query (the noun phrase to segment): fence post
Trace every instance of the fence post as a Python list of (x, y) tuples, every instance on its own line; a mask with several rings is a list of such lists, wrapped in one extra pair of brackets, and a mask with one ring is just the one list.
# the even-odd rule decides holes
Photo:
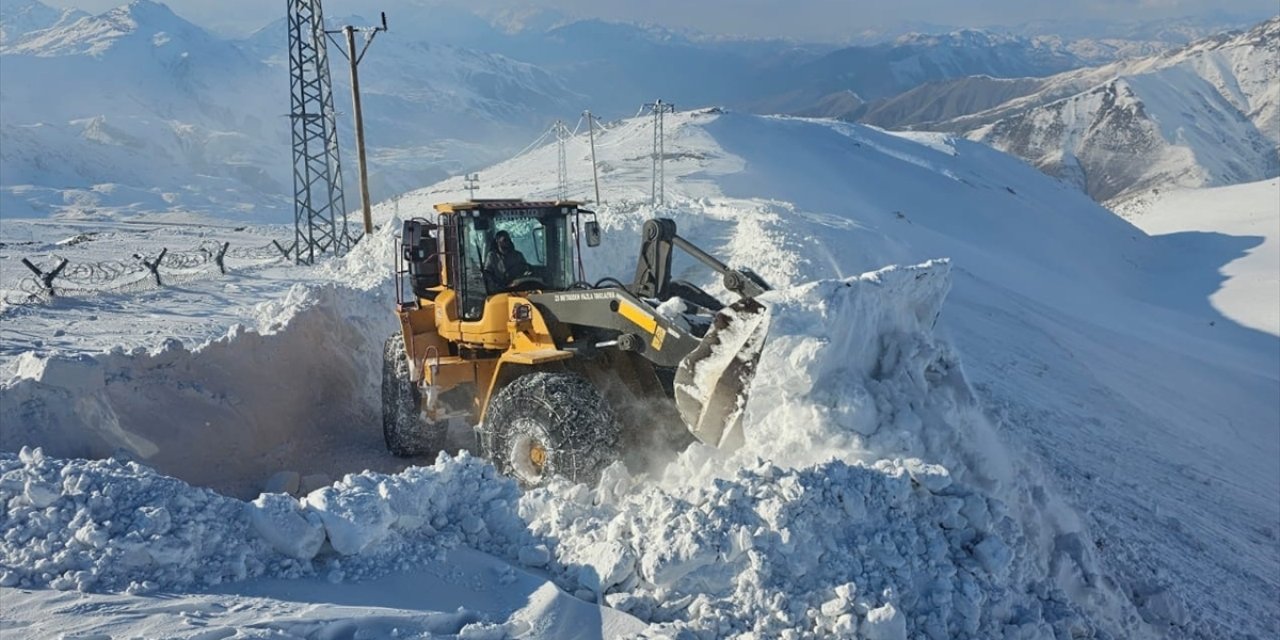
[(55, 291), (52, 285), (53, 280), (59, 275), (68, 264), (68, 259), (62, 258), (57, 266), (51, 271), (47, 273), (43, 272), (36, 266), (26, 258), (22, 258), (21, 262), (35, 274), (44, 288), (51, 297), (56, 295)]
[(136, 253), (134, 257), (140, 260), (145, 267), (150, 271), (154, 278), (157, 286), (163, 286), (158, 269), (162, 260), (167, 253), (167, 248), (163, 248), (161, 252), (154, 261), (148, 261), (145, 256)]
[(230, 242), (228, 241), (223, 243), (219, 250), (216, 254), (214, 259), (222, 275), (226, 274), (225, 264), (224, 263), (225, 255), (229, 247)]
[(273, 239), (272, 244), (282, 253), (286, 260), (290, 259), (290, 255), (293, 249), (297, 246), (296, 242), (287, 249), (280, 245), (278, 241)]

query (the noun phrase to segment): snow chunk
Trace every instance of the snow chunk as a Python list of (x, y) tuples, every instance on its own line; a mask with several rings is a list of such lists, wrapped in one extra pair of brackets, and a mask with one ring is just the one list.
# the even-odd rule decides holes
[(262, 495), (246, 505), (246, 512), (255, 531), (278, 551), (288, 556), (307, 561), (316, 556), (325, 540), (325, 531), (319, 515), (312, 511), (304, 511), (299, 500), (284, 494), (270, 493)]
[(616, 540), (610, 540), (595, 543), (586, 547), (579, 558), (582, 565), (579, 575), (579, 585), (597, 594), (603, 594), (610, 588), (623, 582), (636, 572), (636, 560), (632, 551), (624, 544)]
[(949, 471), (944, 466), (926, 463), (918, 459), (912, 458), (904, 461), (904, 465), (913, 480), (932, 493), (936, 494), (947, 488), (952, 483)]
[(890, 602), (882, 606), (869, 611), (862, 625), (862, 635), (869, 640), (907, 640), (906, 618)]
[(305, 504), (317, 514), (334, 550), (343, 555), (358, 554), (385, 538), (396, 519), (385, 499), (370, 487), (358, 485), (354, 487), (340, 484), (323, 488), (306, 495)]
[(1139, 612), (1144, 620), (1152, 624), (1165, 626), (1174, 625), (1179, 626), (1186, 625), (1190, 619), (1186, 605), (1178, 596), (1166, 587), (1139, 597)]
[(21, 378), (31, 378), (43, 384), (81, 393), (92, 393), (105, 387), (105, 376), (103, 367), (95, 358), (87, 354), (78, 354), (73, 356), (42, 357), (29, 352), (23, 354), (17, 361), (17, 376)]

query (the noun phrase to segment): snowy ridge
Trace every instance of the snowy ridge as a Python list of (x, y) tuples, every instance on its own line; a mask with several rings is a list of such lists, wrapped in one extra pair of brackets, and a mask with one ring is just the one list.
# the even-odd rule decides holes
[[(1171, 53), (1083, 72), (1070, 72), (1047, 80), (1042, 91), (961, 120), (982, 120), (996, 113), (1015, 113), (967, 134), (1026, 159), (1049, 172), (1075, 182), (1100, 201), (1120, 201), (1159, 188), (1213, 186), (1260, 180), (1280, 174), (1280, 95), (1274, 83), (1280, 46), (1280, 20), (1277, 16), (1246, 32), (1208, 38)], [(1045, 99), (1102, 74), (1106, 80), (1079, 93), (1046, 103)], [(1020, 111), (1018, 104), (1031, 106)]]
[(999, 78), (1000, 74), (976, 75), (926, 83), (890, 97), (869, 101), (844, 94), (832, 95), (803, 113), (843, 118), (893, 129), (910, 128), (953, 132), (990, 143), (1080, 187), (1096, 199), (1113, 207), (1127, 207), (1127, 200), (1149, 197), (1157, 189), (1224, 185), (1263, 179), (1280, 173), (1280, 96), (1274, 83), (1280, 35), (1279, 16), (1244, 30), (1212, 35), (1174, 49), (1160, 50), (1042, 77)]
[(13, 0), (0, 7), (0, 46), (15, 44), (35, 33), (63, 23), (74, 22), (87, 14), (73, 9), (59, 11), (35, 0)]
[[(259, 206), (278, 207), (289, 194), (285, 139), (275, 132), (270, 114), (283, 112), (271, 92), (260, 89), (268, 79), (265, 67), (247, 58), (239, 49), (173, 14), (166, 6), (143, 0), (100, 14), (63, 22), (0, 49), (5, 64), (5, 90), (0, 98), (5, 114), (0, 155), (0, 198), (13, 217), (43, 217), (62, 212), (81, 217), (116, 211), (199, 210), (234, 216), (254, 213)], [(252, 191), (267, 197), (247, 197)]]
[[(908, 33), (888, 43), (839, 49), (795, 68), (784, 69), (762, 83), (773, 95), (754, 98), (746, 103), (761, 113), (814, 113), (816, 105), (842, 94), (853, 94), (859, 102), (883, 100), (928, 83), (979, 75), (1007, 78), (1043, 77), (1083, 66), (1085, 62), (1066, 50), (1060, 41), (1046, 38), (1028, 38), (979, 30), (967, 29), (940, 34)], [(829, 112), (823, 115), (841, 115)]]
[[(51, 216), (112, 218), (147, 212), (195, 212), (219, 217), (278, 222), (290, 219), (292, 188), (288, 116), (289, 97), (283, 21), (267, 27), (245, 42), (218, 38), (151, 0), (137, 0), (99, 15), (76, 14), (0, 44), (5, 68), (5, 89), (0, 98), (5, 117), (0, 136), (0, 197), (7, 215), (42, 218)], [(554, 114), (574, 110), (580, 99), (544, 70), (505, 57), (463, 48), (386, 38), (366, 61), (365, 103), (373, 194), (381, 198), (489, 161), (519, 147)], [(347, 80), (331, 51), (335, 96), (346, 96)], [(338, 124), (344, 148), (351, 148), (349, 117)], [(15, 21), (12, 30), (28, 28), (28, 23)]]

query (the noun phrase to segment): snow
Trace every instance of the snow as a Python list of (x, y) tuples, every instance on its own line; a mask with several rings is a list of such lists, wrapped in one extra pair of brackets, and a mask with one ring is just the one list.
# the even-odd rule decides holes
[(1280, 171), (1280, 92), (1276, 91), (1277, 53), (1280, 49), (1280, 17), (1272, 17), (1246, 31), (1215, 35), (1158, 55), (1061, 73), (1044, 79), (1038, 90), (976, 114), (961, 116), (943, 127), (966, 130), (969, 138), (986, 141), (1084, 189), (1097, 200), (1119, 207), (1133, 206), (1127, 201), (1147, 198), (1161, 190), (1220, 186), (1274, 178)]
[[(78, 11), (58, 12), (33, 1), (4, 7), (0, 45), (5, 81), (0, 103), (5, 116), (0, 132), (0, 200), (7, 215), (21, 213), (21, 217), (128, 218), (160, 212), (204, 214), (224, 219), (287, 222), (292, 216), (287, 38), (284, 17), (243, 42), (220, 37), (184, 19), (159, 2), (138, 0), (92, 16)], [(580, 98), (544, 69), (491, 53), (430, 42), (403, 29), (396, 38), (382, 38), (365, 61), (364, 110), (372, 194), (382, 198), (502, 157), (523, 145), (556, 114), (579, 107)], [(337, 47), (329, 47), (330, 65), (339, 109), (350, 110), (348, 81)], [(343, 151), (352, 148), (352, 124), (345, 110), (337, 122)], [(347, 203), (358, 203), (352, 157), (348, 157)]]
[[(672, 216), (685, 236), (732, 264), (755, 267), (776, 289), (763, 297), (767, 336), (735, 451), (692, 446), (662, 471), (643, 474), (612, 466), (596, 488), (558, 482), (526, 493), (468, 454), (402, 462), (381, 452), (376, 391), (382, 340), (395, 330), (389, 272), (395, 219), (466, 194), (462, 180), (449, 180), (375, 209), (379, 230), (348, 257), (308, 269), (269, 264), (156, 289), (11, 303), (3, 314), (0, 456), (0, 558), (6, 618), (42, 637), (64, 632), (152, 636), (207, 630), (235, 635), (420, 635), (778, 637), (1265, 637), (1277, 624), (1280, 451), (1277, 337), (1239, 324), (1211, 303), (1218, 269), (1240, 257), (1193, 236), (1180, 245), (1152, 236), (1022, 163), (978, 144), (944, 136), (904, 136), (833, 122), (697, 110), (668, 119), (667, 207), (649, 207), (649, 121), (620, 121), (596, 136), (602, 171), (604, 246), (586, 255), (589, 276), (626, 275), (644, 218)], [(216, 239), (246, 232), (191, 224), (126, 233), (124, 223), (5, 222), (1, 285), (20, 291), (18, 256), (59, 252), (89, 258), (206, 234)], [(555, 190), (554, 146), (486, 170), (481, 197), (542, 196)], [(571, 196), (592, 189), (585, 135), (568, 141)], [(713, 277), (678, 259), (675, 276), (712, 286)], [(155, 314), (155, 334), (138, 333), (140, 314)], [(104, 233), (68, 246), (55, 243), (88, 230)], [(305, 486), (320, 472), (338, 481)]]
[(1214, 308), (1241, 325), (1280, 336), (1280, 307), (1276, 303), (1276, 292), (1280, 290), (1280, 180), (1273, 179), (1226, 187), (1166, 191), (1145, 204), (1145, 211), (1131, 214), (1133, 222), (1148, 232), (1191, 250), (1195, 250), (1195, 243), (1184, 243), (1188, 236), (1203, 236), (1244, 239), (1244, 254), (1222, 266), (1223, 284), (1209, 298)]

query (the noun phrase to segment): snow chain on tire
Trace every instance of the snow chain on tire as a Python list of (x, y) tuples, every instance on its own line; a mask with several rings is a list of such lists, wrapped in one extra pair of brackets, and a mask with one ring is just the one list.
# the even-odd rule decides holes
[(619, 427), (612, 410), (599, 391), (582, 376), (570, 373), (539, 372), (521, 376), (499, 391), (492, 400), (486, 414), (483, 441), (486, 455), (502, 473), (513, 476), (527, 487), (543, 484), (554, 475), (577, 482), (594, 483), (604, 468), (620, 458), (620, 438)]
[(394, 455), (401, 457), (412, 457), (432, 455), (444, 448), (445, 426), (430, 422), (420, 411), (420, 393), (416, 383), (411, 380), (410, 367), (402, 336), (394, 335), (385, 342), (383, 365), (382, 390), (382, 411), (383, 431), (387, 449)]

